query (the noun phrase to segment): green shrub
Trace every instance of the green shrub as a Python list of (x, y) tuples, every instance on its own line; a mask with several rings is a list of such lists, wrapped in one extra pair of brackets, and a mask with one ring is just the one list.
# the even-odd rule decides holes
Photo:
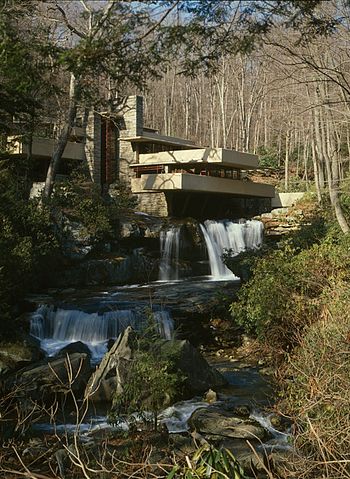
[(0, 263), (1, 275), (0, 280), (2, 284), (1, 293), (6, 304), (10, 304), (19, 299), (28, 290), (28, 286), (34, 287), (40, 283), (40, 279), (47, 271), (53, 267), (52, 261), (58, 251), (58, 244), (53, 229), (48, 208), (44, 207), (39, 208), (37, 200), (27, 200), (27, 190), (24, 183), (16, 175), (15, 169), (10, 162), (1, 162), (0, 167)]
[(239, 301), (231, 305), (231, 311), (233, 318), (249, 332), (255, 334), (261, 339), (266, 340), (279, 349), (289, 350), (296, 344), (305, 327), (318, 320), (321, 304), (321, 296), (325, 288), (329, 287), (335, 282), (349, 277), (350, 257), (349, 253), (350, 241), (348, 236), (341, 235), (331, 228), (329, 234), (324, 237), (321, 242), (305, 249), (296, 246), (294, 241), (285, 241), (278, 250), (271, 252), (256, 262), (252, 277), (241, 289), (238, 294)]
[[(172, 348), (166, 348), (167, 353), (166, 357), (162, 352), (162, 345), (165, 341), (160, 339), (157, 326), (151, 313), (149, 313), (149, 325), (141, 336), (135, 336), (134, 353), (127, 371), (127, 376), (123, 384), (123, 392), (116, 391), (111, 412), (109, 416), (111, 421), (116, 423), (126, 416), (130, 419), (132, 413), (138, 413), (143, 419), (146, 424), (151, 423), (154, 431), (157, 431), (159, 412), (171, 403), (178, 394), (182, 384), (183, 378), (181, 374), (176, 370), (175, 365), (177, 354), (176, 350)], [(148, 413), (152, 413), (150, 421)]]
[(197, 450), (191, 458), (187, 458), (186, 464), (181, 467), (180, 465), (176, 464), (168, 475), (167, 479), (179, 478), (188, 479), (203, 479), (207, 478), (216, 479), (248, 479), (238, 462), (231, 452), (227, 449), (215, 449), (212, 445), (206, 444), (197, 449)]
[(265, 167), (278, 168), (279, 166), (279, 154), (276, 146), (270, 147), (271, 148), (266, 148), (262, 146), (258, 148), (257, 153), (259, 156), (259, 164), (261, 167)]
[[(144, 420), (146, 424), (149, 422), (153, 425), (153, 429), (157, 431), (158, 418), (159, 412), (167, 406), (176, 393), (176, 387), (179, 381), (178, 375), (172, 369), (172, 360), (160, 359), (158, 354), (151, 350), (145, 351), (138, 350), (133, 358), (128, 373), (127, 381), (123, 385), (123, 393), (115, 397), (112, 413), (110, 416), (113, 422), (118, 422), (118, 418), (129, 416), (133, 413), (137, 412)], [(151, 418), (149, 418), (147, 413), (151, 413)]]

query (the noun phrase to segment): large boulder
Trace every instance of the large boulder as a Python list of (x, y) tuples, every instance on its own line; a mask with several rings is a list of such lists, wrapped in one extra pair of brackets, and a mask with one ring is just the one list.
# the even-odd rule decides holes
[[(108, 353), (107, 352), (96, 372), (92, 375), (86, 389), (86, 394), (92, 400), (98, 402), (104, 401), (111, 402), (115, 394), (122, 394), (125, 381), (135, 350), (135, 332), (129, 326), (118, 338)], [(185, 377), (185, 386), (184, 391), (186, 396), (197, 394), (206, 391), (210, 388), (216, 388), (226, 384), (225, 378), (216, 370), (210, 367), (208, 363), (192, 345), (187, 341), (172, 340), (172, 341), (161, 340), (155, 344), (159, 351), (160, 357), (168, 358), (171, 357), (174, 361), (176, 370), (181, 371), (181, 375)]]
[(31, 366), (20, 370), (14, 375), (10, 376), (6, 382), (6, 387), (13, 389), (15, 388), (19, 397), (28, 398), (39, 402), (48, 400), (58, 394), (67, 394), (72, 392), (77, 398), (82, 395), (86, 384), (91, 374), (90, 358), (87, 354), (74, 353), (69, 355), (63, 356), (50, 361), (42, 361)]
[(220, 372), (214, 368), (210, 366), (203, 356), (191, 344), (188, 340), (173, 340), (171, 341), (164, 341), (161, 346), (161, 355), (164, 357), (169, 357), (170, 355), (174, 358), (176, 368), (182, 372), (185, 377), (185, 394), (189, 396), (203, 393), (210, 389), (215, 389), (223, 386), (227, 384), (226, 380)]
[(119, 238), (123, 240), (138, 240), (142, 238), (153, 239), (159, 239), (160, 232), (163, 226), (164, 222), (163, 218), (155, 217), (139, 212), (131, 213), (123, 218), (120, 218), (119, 225), (120, 225), (119, 232)]
[(202, 434), (209, 435), (233, 438), (253, 440), (258, 439), (263, 440), (266, 436), (266, 430), (258, 423), (252, 419), (239, 417), (232, 412), (221, 410), (216, 407), (210, 407), (212, 408), (199, 409), (194, 412), (191, 417), (189, 422), (190, 428)]
[(84, 343), (80, 341), (75, 341), (77, 342), (70, 343), (61, 349), (56, 355), (57, 359), (59, 357), (66, 357), (67, 354), (71, 355), (75, 353), (85, 354), (90, 357), (91, 356), (91, 352), (88, 346)]
[(71, 268), (66, 268), (58, 277), (55, 284), (59, 286), (80, 286), (109, 285), (123, 285), (126, 283), (131, 283), (146, 282), (151, 279), (156, 279), (158, 275), (158, 264), (156, 260), (147, 254), (143, 248), (135, 248), (131, 254), (125, 255), (114, 255), (109, 254), (107, 258), (86, 260), (78, 264)]

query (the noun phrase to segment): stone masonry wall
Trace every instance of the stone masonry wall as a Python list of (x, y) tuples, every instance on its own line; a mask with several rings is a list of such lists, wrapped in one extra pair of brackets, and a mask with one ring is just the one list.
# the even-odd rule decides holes
[(136, 162), (136, 154), (130, 141), (123, 141), (123, 138), (139, 136), (142, 135), (143, 129), (143, 98), (139, 96), (128, 97), (127, 104), (125, 108), (123, 120), (124, 120), (123, 129), (120, 130), (119, 170), (119, 179), (129, 184), (131, 171), (129, 165)]
[(101, 117), (97, 114), (92, 111), (88, 113), (86, 128), (86, 135), (84, 148), (87, 162), (89, 169), (91, 178), (94, 183), (101, 185), (101, 140), (102, 142), (101, 133)]
[(143, 212), (147, 213), (151, 215), (164, 217), (168, 216), (168, 207), (166, 198), (165, 193), (161, 192), (156, 192), (152, 193), (142, 193), (137, 195), (138, 203), (138, 208)]

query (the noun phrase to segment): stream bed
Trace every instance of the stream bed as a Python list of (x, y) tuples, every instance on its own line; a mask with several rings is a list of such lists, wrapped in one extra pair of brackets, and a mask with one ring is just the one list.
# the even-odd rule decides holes
[[(181, 229), (173, 227), (161, 236), (161, 255), (159, 280), (151, 283), (112, 287), (104, 290), (92, 289), (51, 289), (46, 294), (32, 296), (28, 299), (37, 306), (31, 316), (31, 335), (37, 339), (48, 357), (55, 357), (62, 349), (75, 343), (86, 348), (93, 366), (97, 366), (120, 334), (130, 326), (137, 331), (145, 330), (150, 317), (156, 325), (160, 336), (167, 340), (180, 335), (181, 339), (190, 338), (186, 329), (191, 330), (197, 346), (201, 344), (200, 331), (201, 323), (216, 314), (223, 306), (225, 301), (233, 302), (241, 281), (223, 265), (221, 257), (224, 250), (233, 249), (237, 253), (249, 249), (257, 249), (262, 243), (262, 225), (258, 222), (235, 223), (224, 221), (208, 221), (201, 228), (207, 246), (211, 275), (184, 279), (179, 279), (178, 261), (181, 248)], [(248, 442), (252, 444), (256, 451), (289, 451), (291, 442), (288, 426), (271, 412), (275, 394), (269, 379), (261, 373), (261, 368), (234, 360), (223, 360), (215, 356), (207, 357), (208, 362), (225, 377), (227, 385), (176, 403), (162, 411), (158, 418), (159, 425), (175, 439), (187, 437), (194, 432), (218, 447), (226, 447), (239, 456), (252, 458)], [(108, 408), (99, 403), (98, 409), (87, 408), (82, 415), (64, 413), (66, 417), (57, 416), (55, 424), (40, 421), (32, 425), (32, 435), (50, 434), (79, 436), (81, 441), (86, 442), (128, 431), (130, 427), (142, 428), (142, 422), (146, 419), (151, 420), (151, 415), (146, 413), (141, 417), (134, 413), (130, 421), (122, 420), (110, 424), (108, 417)]]

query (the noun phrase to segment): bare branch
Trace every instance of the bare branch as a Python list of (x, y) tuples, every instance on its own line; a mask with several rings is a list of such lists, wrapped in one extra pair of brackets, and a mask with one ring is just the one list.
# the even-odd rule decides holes
[(87, 38), (86, 37), (86, 35), (82, 32), (77, 30), (70, 22), (67, 17), (66, 13), (63, 8), (59, 5), (57, 1), (55, 3), (57, 9), (61, 14), (64, 22), (68, 29), (73, 33), (79, 37), (83, 39)]

